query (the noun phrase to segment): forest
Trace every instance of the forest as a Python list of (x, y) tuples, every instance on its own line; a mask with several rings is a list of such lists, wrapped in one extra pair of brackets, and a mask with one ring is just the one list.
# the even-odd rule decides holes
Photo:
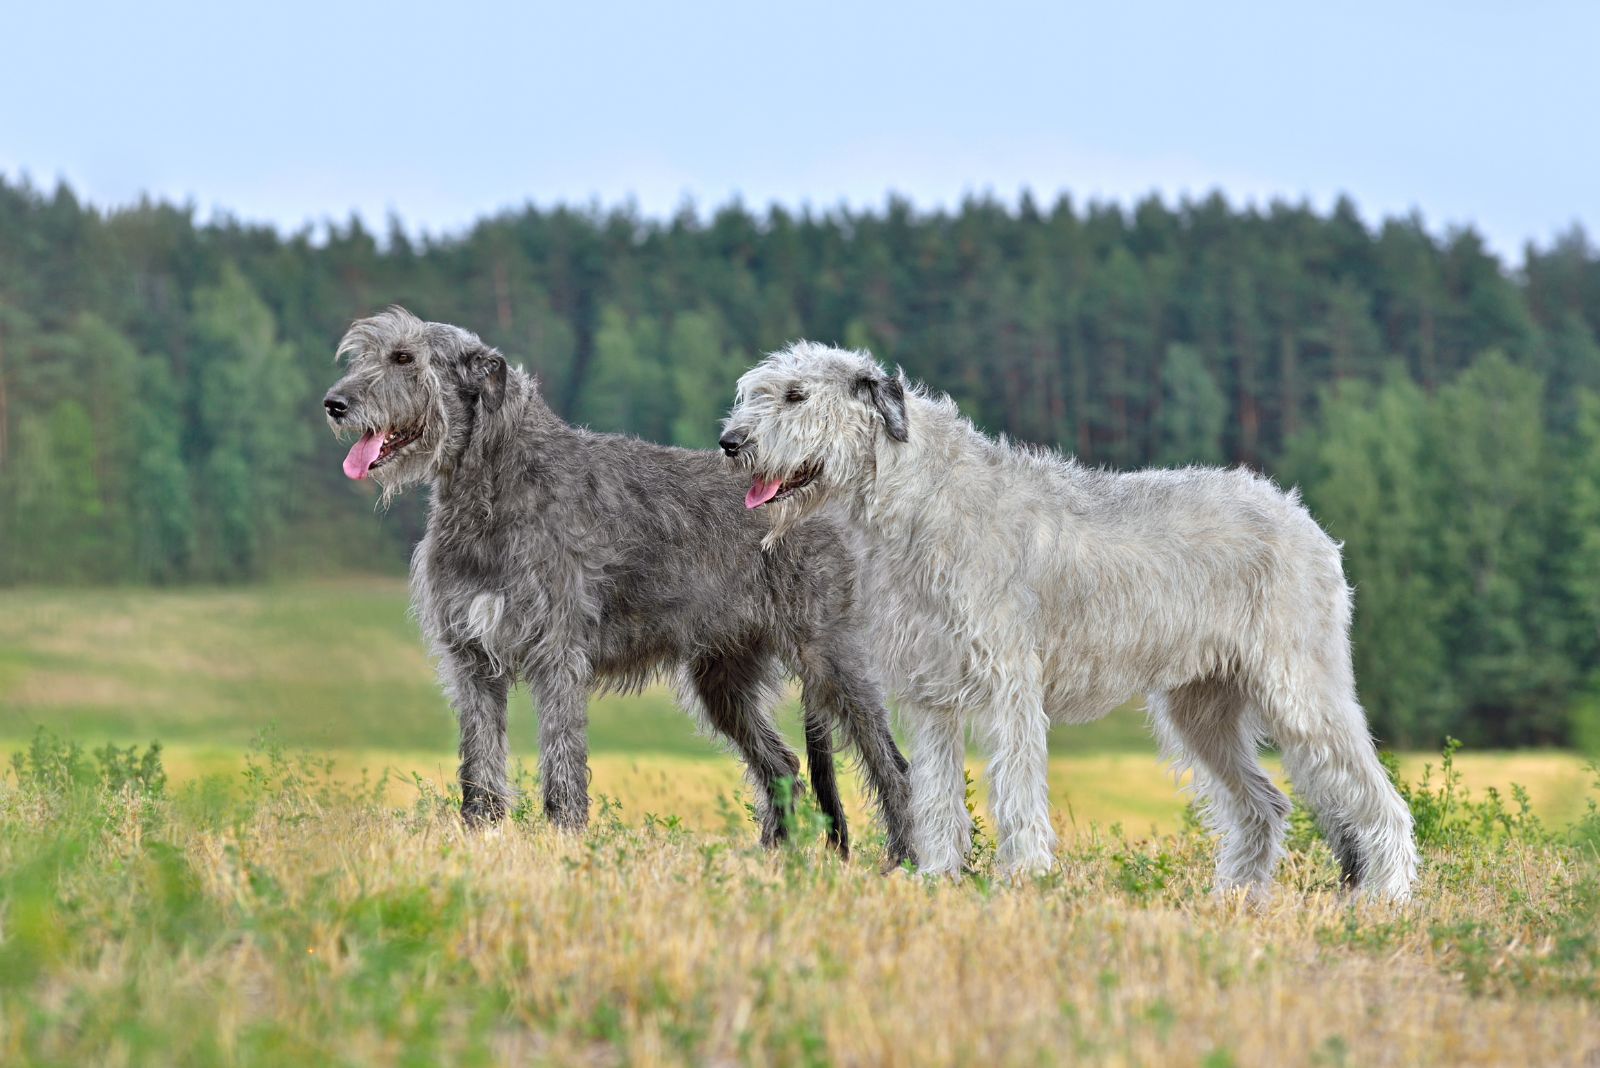
[(378, 234), (358, 220), (288, 233), (159, 201), (101, 210), (71, 191), (0, 178), (0, 585), (236, 583), (296, 574), (402, 569), (426, 502), (416, 493), (377, 513), (369, 487), (346, 482), (319, 408), (337, 338), (352, 319), (392, 303), (473, 329), (538, 376), (551, 405), (577, 423), (695, 447), (711, 447), (738, 373), (763, 353), (800, 336), (862, 348), (953, 396), (985, 430), (1058, 447), (1096, 465), (1245, 464), (1299, 489), (1315, 516), (1343, 543), (1358, 603), (1354, 639), (1362, 697), (1385, 744), (1428, 747), (1448, 733), (1478, 745), (1600, 744), (1600, 254), (1579, 229), (1507, 265), (1469, 227), (1432, 232), (1418, 216), (1368, 223), (1348, 200), (1323, 213), (1305, 204), (1232, 205), (1223, 197), (1132, 205), (970, 198), (953, 211), (924, 211), (896, 198), (875, 211), (751, 209), (736, 203), (655, 220), (625, 208), (526, 207), (485, 218), (461, 234), (419, 238), (394, 219)]

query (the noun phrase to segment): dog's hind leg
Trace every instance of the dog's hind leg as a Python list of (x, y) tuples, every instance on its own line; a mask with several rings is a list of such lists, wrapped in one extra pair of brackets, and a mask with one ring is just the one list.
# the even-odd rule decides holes
[(1256, 898), (1267, 896), (1281, 855), (1291, 806), (1285, 794), (1270, 780), (1260, 764), (1249, 696), (1233, 681), (1210, 679), (1186, 684), (1167, 693), (1150, 696), (1151, 719), (1167, 756), (1178, 767), (1193, 766), (1196, 792), (1201, 799), (1208, 824), (1220, 836), (1215, 889), (1220, 892), (1243, 886)]
[(819, 809), (829, 820), (828, 841), (843, 857), (849, 856), (848, 826), (837, 784), (832, 721), (825, 715), (816, 715), (808, 708), (805, 717), (807, 767), (812, 791)]
[(776, 662), (763, 653), (750, 651), (733, 655), (704, 655), (688, 664), (679, 685), (683, 696), (696, 706), (707, 725), (728, 739), (743, 757), (753, 786), (757, 789), (762, 845), (772, 847), (787, 837), (795, 792), (803, 788), (799, 775), (799, 760), (776, 729), (771, 712), (778, 696)]
[[(886, 831), (886, 861), (891, 868), (913, 857), (914, 835), (908, 765), (893, 739), (882, 692), (868, 667), (865, 657), (829, 633), (815, 636), (799, 648), (797, 669), (802, 682), (809, 751), (813, 728), (826, 732), (827, 723), (836, 721), (860, 756), (869, 787), (875, 796)], [(842, 827), (842, 808), (837, 815)]]
[(1312, 676), (1325, 679), (1320, 685), (1263, 686), (1262, 702), (1266, 711), (1266, 729), (1281, 750), (1285, 769), (1296, 790), (1314, 814), (1341, 866), (1341, 880), (1346, 888), (1393, 900), (1408, 899), (1416, 876), (1418, 862), (1411, 813), (1380, 764), (1350, 677), (1327, 679), (1327, 673), (1315, 667)]

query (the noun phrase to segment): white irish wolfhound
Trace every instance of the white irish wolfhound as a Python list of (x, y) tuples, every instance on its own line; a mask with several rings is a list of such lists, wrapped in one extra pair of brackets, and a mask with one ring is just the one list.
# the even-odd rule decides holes
[(1054, 866), (1046, 733), (1051, 724), (1093, 722), (1134, 694), (1146, 693), (1155, 730), (1172, 760), (1192, 768), (1212, 826), (1221, 835), (1216, 886), (1266, 894), (1280, 857), (1290, 804), (1258, 763), (1258, 742), (1264, 734), (1277, 745), (1296, 789), (1316, 814), (1350, 888), (1396, 900), (1409, 895), (1417, 865), (1410, 813), (1379, 764), (1355, 690), (1348, 635), (1352, 604), (1337, 546), (1291, 494), (1246, 471), (1198, 468), (1117, 473), (1090, 469), (1052, 452), (989, 439), (975, 429), (948, 399), (886, 374), (868, 355), (803, 342), (773, 354), (742, 376), (721, 444), (753, 477), (745, 505), (772, 511), (771, 544), (824, 503), (838, 501), (860, 535), (871, 639), (913, 735), (912, 784), (919, 863), (930, 873), (959, 870), (970, 839), (962, 767), (969, 723), (989, 751), (988, 776), (1001, 867), (1014, 875)]

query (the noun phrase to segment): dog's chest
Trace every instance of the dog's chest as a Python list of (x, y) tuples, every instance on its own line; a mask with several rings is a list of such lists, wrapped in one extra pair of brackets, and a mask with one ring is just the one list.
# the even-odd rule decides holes
[(871, 614), (870, 634), (876, 659), (897, 693), (908, 700), (940, 704), (961, 687), (962, 670), (972, 638), (969, 621), (962, 618), (949, 588), (941, 588), (934, 578), (907, 564), (904, 558), (893, 559), (873, 551), (862, 569), (863, 602)]
[(567, 585), (551, 572), (558, 557), (532, 553), (508, 531), (486, 531), (470, 541), (449, 537), (437, 528), (431, 529), (414, 554), (412, 574), (413, 597), (419, 620), (432, 641), (450, 646), (477, 645), (493, 659), (515, 660), (518, 649), (538, 640), (545, 631), (550, 602), (548, 590)]

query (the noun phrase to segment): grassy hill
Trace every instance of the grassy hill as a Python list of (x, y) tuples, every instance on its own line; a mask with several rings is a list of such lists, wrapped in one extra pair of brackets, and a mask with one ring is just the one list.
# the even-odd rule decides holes
[[(86, 745), (162, 741), (177, 777), (237, 768), (249, 743), (268, 728), (283, 745), (325, 753), (341, 776), (390, 768), (443, 784), (453, 777), (455, 727), (408, 611), (405, 584), (396, 579), (346, 579), (316, 583), (155, 591), (144, 589), (9, 590), (0, 594), (0, 750), (14, 749), (42, 726)], [(594, 791), (621, 799), (629, 812), (672, 811), (692, 821), (715, 819), (721, 803), (739, 784), (739, 765), (697, 731), (663, 686), (639, 694), (599, 696), (590, 705)], [(1176, 825), (1183, 801), (1157, 757), (1139, 710), (1129, 706), (1097, 724), (1054, 730), (1052, 789), (1063, 826), (1122, 820), (1139, 827)], [(1581, 759), (1560, 752), (1464, 753), (1458, 764), (1471, 787), (1523, 783), (1541, 813), (1559, 822), (1579, 814), (1586, 780)], [(531, 766), (536, 760), (536, 725), (527, 694), (513, 696), (512, 750)], [(798, 705), (791, 696), (779, 716), (798, 741)], [(1426, 754), (1405, 758), (1406, 772), (1419, 775)]]
[[(311, 584), (153, 591), (141, 589), (4, 591), (0, 599), (0, 737), (30, 734), (35, 724), (62, 724), (76, 734), (210, 744), (244, 744), (270, 723), (288, 744), (327, 748), (452, 749), (455, 727), (427, 659), (400, 580), (350, 579)], [(697, 755), (713, 751), (663, 686), (635, 695), (608, 695), (591, 702), (591, 737), (594, 750)], [(1071, 731), (1071, 747), (1097, 751), (1151, 748), (1139, 714), (1129, 710), (1099, 724)], [(534, 751), (529, 699), (521, 689), (514, 699), (514, 742), (522, 753)], [(785, 706), (785, 719), (792, 728), (798, 709), (792, 698)], [(1068, 733), (1057, 732), (1058, 744), (1068, 745)]]

